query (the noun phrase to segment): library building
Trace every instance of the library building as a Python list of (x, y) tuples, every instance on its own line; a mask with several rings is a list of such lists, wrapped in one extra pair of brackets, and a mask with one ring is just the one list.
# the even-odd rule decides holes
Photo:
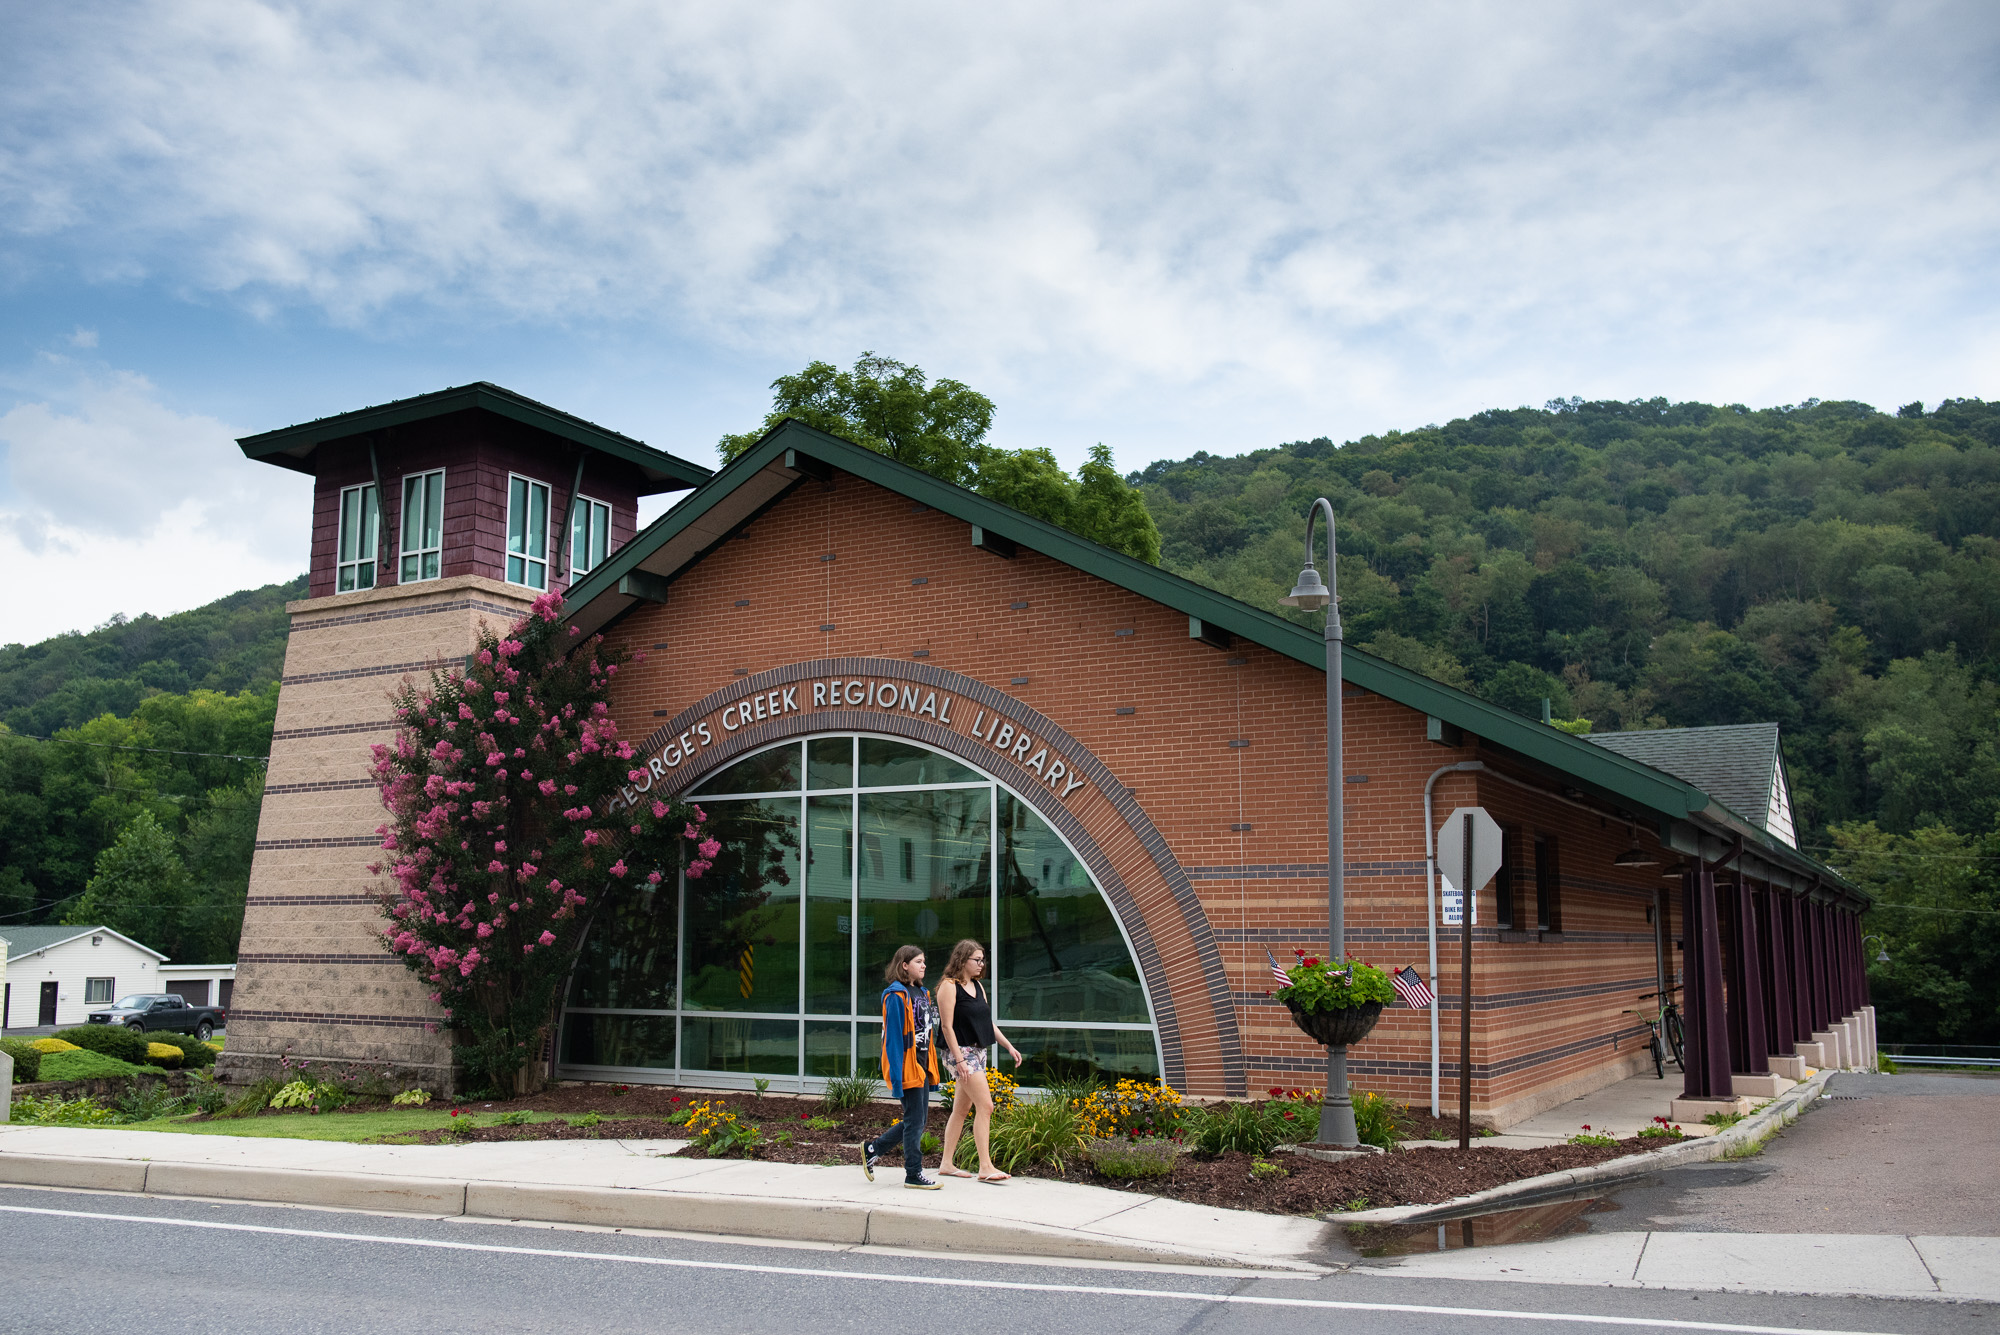
[[(1328, 658), (1320, 629), (1238, 601), (794, 421), (716, 472), (483, 382), (243, 438), (245, 456), (315, 478), (309, 597), (295, 601), (223, 1064), (233, 1080), (263, 1075), (281, 1058), (384, 1064), (439, 1088), (455, 1088), (450, 1033), (417, 976), (382, 944), (380, 802), (369, 749), (394, 737), (389, 698), (402, 682), (462, 663), (482, 622), (503, 629), (548, 591), (580, 630), (643, 657), (617, 675), (612, 707), (645, 781), (614, 797), (692, 796), (722, 847), (708, 876), (604, 891), (544, 1055), (553, 1079), (804, 1090), (876, 1064), (882, 967), (898, 945), (924, 946), (936, 969), (961, 937), (986, 943), (996, 1020), (1023, 1053), (1022, 1083), (1084, 1072), (1163, 1081), (1196, 1100), (1321, 1084), (1327, 1058), (1272, 996), (1272, 958), (1328, 954)], [(1873, 1061), (1856, 889), (1796, 847), (1782, 738), (1772, 723), (1576, 737), (1351, 648), (1342, 657), (1345, 949), (1381, 968), (1414, 967), (1436, 991), (1434, 1010), (1392, 1006), (1347, 1056), (1352, 1084), (1415, 1105), (1458, 1102), (1461, 930), (1435, 839), (1447, 812), (1481, 806), (1502, 831), (1498, 872), (1473, 895), (1470, 1072), (1475, 1119), (1498, 1128), (1651, 1067), (1648, 994), (1674, 988), (1685, 1019), (1686, 1061), (1670, 1092), (1704, 1103), (1775, 1094), (1810, 1068)], [(674, 504), (641, 530), (638, 498), (665, 493)]]

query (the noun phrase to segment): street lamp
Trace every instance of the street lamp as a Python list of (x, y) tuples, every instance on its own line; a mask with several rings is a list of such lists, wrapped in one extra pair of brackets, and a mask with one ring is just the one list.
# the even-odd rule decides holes
[[(1343, 910), (1344, 849), (1342, 771), (1342, 635), (1338, 609), (1335, 518), (1330, 502), (1321, 496), (1309, 507), (1304, 552), (1305, 564), (1291, 593), (1280, 602), (1308, 610), (1326, 608), (1325, 639), (1327, 708), (1328, 895), (1330, 963), (1337, 964), (1345, 960)], [(1326, 1081), (1317, 1138), (1318, 1144), (1351, 1147), (1360, 1144), (1346, 1075), (1346, 1045), (1329, 1045)], [(1323, 509), (1327, 528), (1327, 580), (1323, 582), (1313, 562), (1314, 524)]]
[(1878, 942), (1878, 952), (1875, 962), (1886, 963), (1890, 962), (1890, 957), (1885, 947), (1881, 945), (1882, 938), (1873, 934), (1863, 937), (1862, 944), (1865, 952), (1866, 941), (1873, 940)]

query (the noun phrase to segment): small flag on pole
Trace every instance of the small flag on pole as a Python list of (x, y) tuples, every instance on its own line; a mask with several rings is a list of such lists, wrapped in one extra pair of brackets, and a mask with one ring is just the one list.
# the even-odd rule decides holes
[(1432, 991), (1412, 965), (1392, 974), (1392, 983), (1400, 999), (1411, 1009), (1427, 1009), (1433, 1004), (1434, 998)]
[(1288, 972), (1281, 968), (1267, 947), (1267, 958), (1270, 962), (1271, 972), (1280, 986), (1287, 987), (1292, 986), (1292, 979)]

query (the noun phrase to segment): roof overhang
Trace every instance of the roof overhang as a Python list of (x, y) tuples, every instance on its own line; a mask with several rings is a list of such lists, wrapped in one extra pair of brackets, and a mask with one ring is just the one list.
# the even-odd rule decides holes
[[(670, 598), (672, 581), (793, 489), (842, 471), (913, 500), (1018, 548), (1030, 549), (1324, 673), (1328, 659), (1322, 634), (1090, 541), (1078, 535), (794, 420), (787, 418), (638, 535), (569, 591), (566, 616), (587, 634), (606, 629), (638, 604)], [(1507, 751), (1609, 805), (1652, 819), (1666, 840), (1676, 824), (1732, 841), (1740, 833), (1763, 861), (1866, 899), (1837, 874), (1765, 833), (1688, 782), (1356, 649), (1343, 646), (1341, 678)]]
[(712, 470), (489, 383), (477, 382), (241, 438), (237, 441), (246, 457), (310, 474), (315, 472), (314, 455), (325, 444), (467, 411), (483, 411), (522, 424), (582, 448), (594, 450), (633, 465), (644, 479), (641, 495), (696, 488), (713, 476)]

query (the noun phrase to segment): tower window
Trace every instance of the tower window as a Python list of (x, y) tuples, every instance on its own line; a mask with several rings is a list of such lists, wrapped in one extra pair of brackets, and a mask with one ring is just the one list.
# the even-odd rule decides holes
[(376, 490), (373, 484), (344, 488), (340, 493), (337, 550), (337, 592), (346, 592), (374, 588), (379, 534), (379, 517)]
[(600, 565), (609, 554), (610, 506), (579, 495), (571, 519), (571, 578), (582, 575)]
[(406, 476), (403, 485), (403, 505), (401, 517), (401, 559), (399, 582), (406, 583), (439, 578), (441, 572), (442, 516), (444, 469)]
[(518, 476), (510, 476), (507, 530), (507, 582), (540, 590), (547, 589), (547, 567), (549, 488), (545, 484)]

